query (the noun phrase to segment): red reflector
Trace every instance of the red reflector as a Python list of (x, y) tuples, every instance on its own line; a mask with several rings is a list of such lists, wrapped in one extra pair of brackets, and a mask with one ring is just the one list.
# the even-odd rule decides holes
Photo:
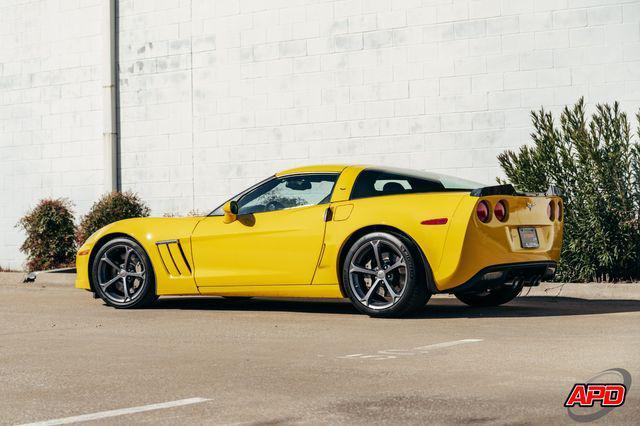
[(547, 214), (550, 221), (553, 221), (555, 218), (555, 204), (553, 200), (551, 201), (550, 201), (547, 207)]
[(558, 202), (557, 209), (557, 217), (558, 221), (562, 221), (563, 217), (563, 206), (561, 202)]
[(89, 254), (90, 250), (89, 249), (85, 249), (85, 250), (80, 251), (76, 254), (79, 256), (81, 256)]
[(447, 224), (448, 220), (448, 218), (437, 218), (435, 219), (431, 219), (422, 221), (421, 224), (426, 225), (442, 225)]
[(478, 204), (476, 208), (476, 213), (478, 218), (481, 222), (486, 223), (491, 219), (490, 212), (490, 206), (488, 202), (484, 200), (483, 200), (478, 203)]
[(506, 202), (504, 200), (500, 200), (494, 207), (494, 215), (499, 221), (503, 222), (507, 219), (508, 211), (506, 206)]

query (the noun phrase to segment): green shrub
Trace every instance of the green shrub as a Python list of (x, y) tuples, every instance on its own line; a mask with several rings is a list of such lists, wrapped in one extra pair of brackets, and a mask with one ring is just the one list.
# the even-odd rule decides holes
[[(585, 117), (585, 103), (581, 98), (572, 108), (567, 107), (561, 112), (559, 124), (555, 123), (552, 114), (542, 109), (532, 114), (534, 128), (532, 146), (522, 146), (518, 152), (507, 151), (499, 155), (499, 162), (509, 181), (521, 191), (544, 191), (552, 184), (562, 189), (565, 208), (564, 242), (557, 279), (568, 281), (605, 281), (636, 280), (640, 278), (640, 146), (634, 140), (627, 115), (620, 111), (618, 103), (598, 105), (589, 122)], [(640, 113), (635, 117), (640, 124)]]
[(71, 203), (64, 199), (44, 199), (36, 207), (19, 220), (17, 226), (25, 231), (28, 236), (20, 248), (27, 256), (27, 262), (26, 267), (29, 271), (50, 269), (68, 266), (74, 262), (76, 247), (74, 237), (75, 229)]
[(87, 214), (82, 217), (81, 221), (76, 234), (76, 239), (78, 244), (82, 244), (89, 236), (101, 228), (111, 223), (124, 219), (149, 216), (150, 210), (144, 202), (134, 193), (128, 191), (126, 192), (113, 192), (105, 195), (93, 205)]

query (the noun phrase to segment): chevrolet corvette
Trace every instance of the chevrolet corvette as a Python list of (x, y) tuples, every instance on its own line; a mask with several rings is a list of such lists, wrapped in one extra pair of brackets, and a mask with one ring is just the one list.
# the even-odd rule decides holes
[(534, 286), (554, 276), (562, 242), (563, 202), (553, 187), (545, 193), (519, 193), (510, 185), (488, 186), (446, 175), (385, 167), (342, 165), (321, 165), (296, 168), (278, 173), (238, 194), (203, 217), (128, 219), (110, 224), (93, 234), (78, 250), (76, 287), (91, 291), (108, 305), (118, 308), (134, 308), (148, 305), (163, 295), (203, 295), (233, 298), (267, 297), (306, 298), (348, 298), (356, 309), (371, 316), (391, 317), (407, 315), (425, 306), (432, 294), (451, 293), (470, 306), (497, 306), (508, 302), (517, 296), (524, 286)]

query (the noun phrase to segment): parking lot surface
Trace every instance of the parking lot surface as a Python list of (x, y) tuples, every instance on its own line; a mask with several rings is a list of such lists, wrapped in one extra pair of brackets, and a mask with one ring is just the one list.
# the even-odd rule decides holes
[(628, 369), (635, 382), (629, 390), (626, 403), (600, 420), (605, 423), (638, 424), (640, 415), (640, 300), (588, 300), (565, 297), (521, 297), (504, 307), (485, 309), (470, 308), (451, 298), (433, 298), (421, 314), (409, 319), (373, 319), (358, 313), (344, 301), (290, 301), (260, 299), (237, 301), (214, 298), (163, 298), (151, 309), (126, 311), (109, 308), (86, 292), (61, 285), (49, 285), (40, 280), (33, 284), (3, 283), (0, 287), (0, 424), (19, 424), (57, 419), (69, 422), (84, 420), (100, 424), (146, 423), (151, 424), (464, 424), (468, 423), (529, 424), (571, 423), (563, 404), (574, 383), (582, 382), (608, 368)]

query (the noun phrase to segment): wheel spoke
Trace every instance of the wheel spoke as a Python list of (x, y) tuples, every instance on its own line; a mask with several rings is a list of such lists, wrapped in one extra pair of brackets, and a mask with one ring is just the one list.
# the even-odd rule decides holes
[(126, 301), (130, 298), (129, 291), (127, 284), (126, 276), (124, 276), (123, 278), (122, 276), (123, 285), (123, 289), (124, 301)]
[(126, 248), (126, 249), (124, 261), (122, 267), (122, 269), (126, 271), (127, 269), (128, 264), (131, 252), (133, 252), (133, 249), (129, 247)]
[(351, 269), (348, 271), (351, 273), (361, 273), (369, 275), (376, 275), (376, 272), (373, 270), (361, 267), (358, 266), (352, 263), (351, 265)]
[(371, 286), (366, 294), (361, 300), (366, 306), (369, 306), (369, 300), (372, 295), (379, 285), (382, 280), (378, 279), (376, 279)]
[(117, 281), (120, 277), (118, 275), (116, 276), (105, 283), (100, 283), (101, 288), (104, 290), (105, 290), (111, 285)]
[(382, 264), (381, 257), (379, 252), (379, 248), (380, 240), (375, 240), (370, 242), (373, 248), (374, 256), (378, 268), (382, 268)]
[(138, 278), (144, 278), (144, 276), (145, 272), (143, 271), (141, 272), (127, 272), (127, 274), (126, 275), (131, 277)]
[(106, 254), (101, 258), (101, 262), (103, 262), (107, 264), (113, 268), (119, 271), (121, 269), (112, 261), (106, 255)]
[(403, 267), (406, 266), (406, 265), (403, 258), (400, 258), (397, 262), (385, 269), (386, 272), (389, 272), (399, 267)]
[(394, 302), (398, 299), (400, 295), (398, 293), (397, 294), (393, 288), (385, 278), (384, 280), (382, 280), (389, 294)]

